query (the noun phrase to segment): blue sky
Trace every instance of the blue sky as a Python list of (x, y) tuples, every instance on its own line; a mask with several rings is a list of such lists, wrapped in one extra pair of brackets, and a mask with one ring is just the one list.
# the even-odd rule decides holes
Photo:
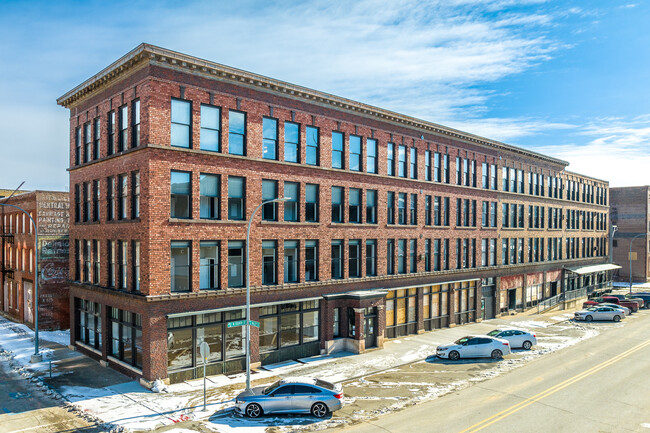
[(40, 2), (0, 0), (0, 187), (10, 188), (25, 180), (24, 189), (68, 189), (68, 110), (56, 105), (56, 99), (142, 42), (146, 42), (246, 70), (367, 103), (564, 159), (570, 162), (569, 170), (611, 181), (611, 186), (650, 184), (650, 30), (650, 5), (645, 1), (448, 0), (334, 1), (292, 2), (288, 1), (156, 2), (151, 5), (142, 1)]

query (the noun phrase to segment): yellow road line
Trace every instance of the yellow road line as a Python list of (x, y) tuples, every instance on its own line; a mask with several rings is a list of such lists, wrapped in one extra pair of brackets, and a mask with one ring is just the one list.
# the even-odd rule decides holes
[(485, 419), (461, 431), (460, 433), (473, 432), (479, 431), (506, 417), (511, 415), (518, 411), (571, 385), (609, 366), (634, 353), (649, 345), (650, 341), (646, 341), (614, 357), (552, 387), (520, 402)]

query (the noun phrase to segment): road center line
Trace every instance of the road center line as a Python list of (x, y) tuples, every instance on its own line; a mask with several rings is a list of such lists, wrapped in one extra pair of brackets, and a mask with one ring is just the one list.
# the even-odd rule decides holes
[(624, 352), (585, 371), (550, 388), (524, 400), (523, 401), (497, 413), (461, 431), (460, 433), (472, 432), (476, 432), (481, 430), (500, 420), (505, 418), (526, 407), (567, 387), (597, 372), (650, 345), (650, 341), (646, 341)]

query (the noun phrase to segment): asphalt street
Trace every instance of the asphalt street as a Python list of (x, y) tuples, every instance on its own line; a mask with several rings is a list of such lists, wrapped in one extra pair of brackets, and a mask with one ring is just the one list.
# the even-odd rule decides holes
[(458, 433), (518, 431), (527, 432), (650, 432), (650, 358), (650, 311), (643, 310), (615, 326), (606, 322), (580, 323), (575, 326), (591, 327), (601, 332), (598, 336), (540, 358), (508, 373), (429, 402), (419, 404), (401, 411), (334, 431), (361, 433), (382, 431), (387, 432), (454, 432)]

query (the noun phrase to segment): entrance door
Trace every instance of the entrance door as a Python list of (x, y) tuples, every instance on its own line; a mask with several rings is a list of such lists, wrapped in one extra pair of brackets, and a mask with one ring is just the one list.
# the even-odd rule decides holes
[(34, 322), (32, 310), (32, 282), (23, 281), (24, 307), (24, 320), (29, 323), (33, 323)]
[(551, 292), (550, 296), (553, 297), (557, 295), (557, 282), (551, 282), (550, 285)]
[(364, 329), (365, 349), (376, 346), (376, 308), (367, 308), (364, 318)]
[(517, 302), (516, 295), (516, 289), (512, 289), (508, 290), (508, 309), (511, 310), (515, 310), (516, 308), (516, 300)]

